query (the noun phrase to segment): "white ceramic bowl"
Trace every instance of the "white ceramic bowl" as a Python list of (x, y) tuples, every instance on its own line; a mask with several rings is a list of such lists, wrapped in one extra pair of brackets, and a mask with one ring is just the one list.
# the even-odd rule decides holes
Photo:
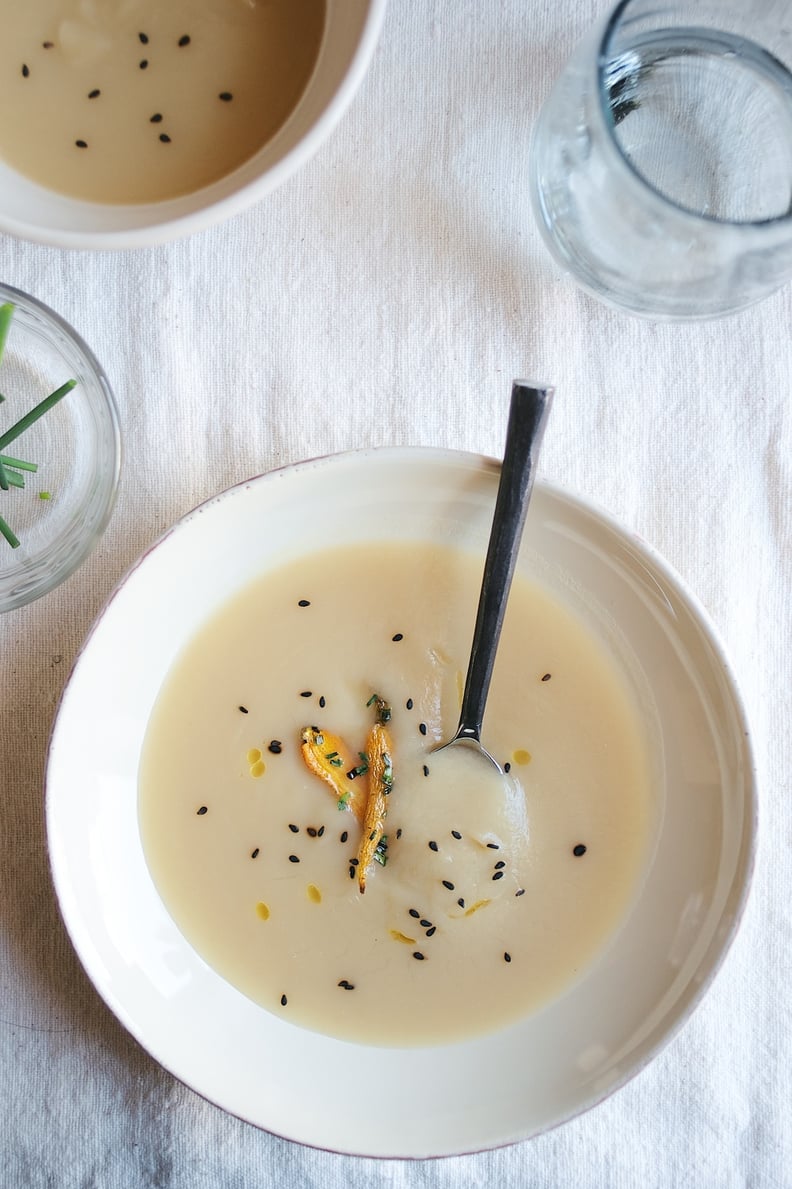
[(0, 161), (0, 232), (61, 248), (116, 249), (154, 245), (201, 230), (245, 209), (277, 187), (311, 158), (341, 119), (362, 80), (375, 48), (384, 16), (386, 0), (327, 0), (325, 31), (316, 66), (296, 109), (275, 136), (254, 156), (229, 175), (193, 193), (167, 201), (132, 205), (101, 204), (75, 199), (42, 187)]
[[(155, 892), (142, 852), (137, 815), (137, 772), (142, 741), (154, 700), (175, 655), (212, 612), (243, 584), (301, 552), (325, 547), (328, 522), (338, 544), (381, 538), (451, 543), (484, 553), (498, 478), (498, 464), (473, 455), (421, 449), (394, 449), (341, 455), (286, 468), (234, 488), (191, 513), (146, 554), (120, 585), (92, 631), (67, 685), (52, 737), (47, 776), (47, 818), (52, 870), (66, 925), (88, 974), (117, 1017), (158, 1061), (206, 1098), (261, 1127), (305, 1143), (350, 1153), (412, 1157), (461, 1153), (527, 1138), (597, 1103), (639, 1070), (675, 1032), (701, 998), (733, 937), (748, 889), (755, 835), (754, 777), (744, 715), (723, 655), (701, 609), (670, 570), (648, 547), (591, 506), (554, 488), (536, 486), (519, 565), (583, 618), (614, 654), (651, 718), (660, 820), (653, 858), (627, 920), (603, 955), (568, 992), (537, 1013), (493, 1035), (447, 1046), (402, 1050), (365, 1048), (300, 1029), (256, 1006), (209, 968), (185, 941)], [(352, 1110), (342, 1107), (341, 1079), (363, 1063), (376, 1071), (376, 1093), (355, 1094)]]

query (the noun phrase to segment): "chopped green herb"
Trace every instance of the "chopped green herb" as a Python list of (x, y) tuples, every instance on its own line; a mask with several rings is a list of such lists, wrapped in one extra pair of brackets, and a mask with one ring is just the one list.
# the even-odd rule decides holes
[(76, 386), (76, 380), (70, 380), (45, 398), (4, 433), (0, 437), (0, 450), (12, 442), (55, 405)]
[(341, 811), (346, 809), (350, 796), (351, 795), (347, 792), (340, 797), (337, 802), (337, 808)]
[(18, 548), (20, 544), (19, 540), (2, 517), (0, 515), (0, 533), (12, 548)]
[(6, 455), (0, 453), (0, 461), (7, 467), (12, 467), (18, 470), (23, 470), (31, 472), (35, 472), (39, 469), (37, 464), (29, 462)]

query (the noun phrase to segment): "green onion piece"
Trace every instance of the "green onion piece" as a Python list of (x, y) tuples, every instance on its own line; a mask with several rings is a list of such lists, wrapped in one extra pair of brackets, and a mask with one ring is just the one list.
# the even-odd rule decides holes
[(51, 499), (51, 493), (47, 491), (40, 491), (39, 494), (39, 499), (47, 501)]
[(70, 391), (76, 386), (76, 380), (69, 380), (58, 389), (45, 398), (25, 415), (0, 437), (0, 451), (12, 442), (55, 405)]
[(18, 488), (25, 488), (25, 479), (22, 475), (10, 469), (5, 469), (5, 475), (9, 485)]
[(9, 487), (9, 483), (6, 470), (1, 460), (0, 463), (0, 489), (7, 491)]
[(18, 548), (20, 544), (19, 540), (4, 520), (0, 515), (0, 532), (12, 548)]
[(6, 455), (0, 453), (0, 462), (7, 467), (12, 467), (18, 470), (23, 470), (33, 472), (38, 471), (38, 464), (29, 462)]
[(12, 303), (5, 303), (0, 306), (0, 361), (2, 358), (4, 349), (15, 307)]

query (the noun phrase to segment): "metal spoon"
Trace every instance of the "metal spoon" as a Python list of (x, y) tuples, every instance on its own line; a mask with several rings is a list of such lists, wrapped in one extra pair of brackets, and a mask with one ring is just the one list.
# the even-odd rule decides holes
[(482, 721), (510, 588), (534, 479), (536, 464), (554, 389), (518, 379), (513, 385), (503, 462), (484, 569), (476, 621), (458, 727), (452, 739), (434, 750), (439, 751), (455, 745), (464, 745), (480, 753), (502, 773), (502, 767), (483, 746), (480, 739)]

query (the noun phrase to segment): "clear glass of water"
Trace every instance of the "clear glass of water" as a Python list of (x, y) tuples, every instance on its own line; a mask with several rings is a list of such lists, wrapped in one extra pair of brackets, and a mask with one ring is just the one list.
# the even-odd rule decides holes
[(792, 277), (792, 6), (788, 0), (621, 0), (609, 17), (582, 42), (542, 109), (535, 131), (531, 159), (531, 191), (537, 220), (553, 257), (591, 294), (621, 309), (659, 319), (709, 318), (737, 311), (768, 295)]

